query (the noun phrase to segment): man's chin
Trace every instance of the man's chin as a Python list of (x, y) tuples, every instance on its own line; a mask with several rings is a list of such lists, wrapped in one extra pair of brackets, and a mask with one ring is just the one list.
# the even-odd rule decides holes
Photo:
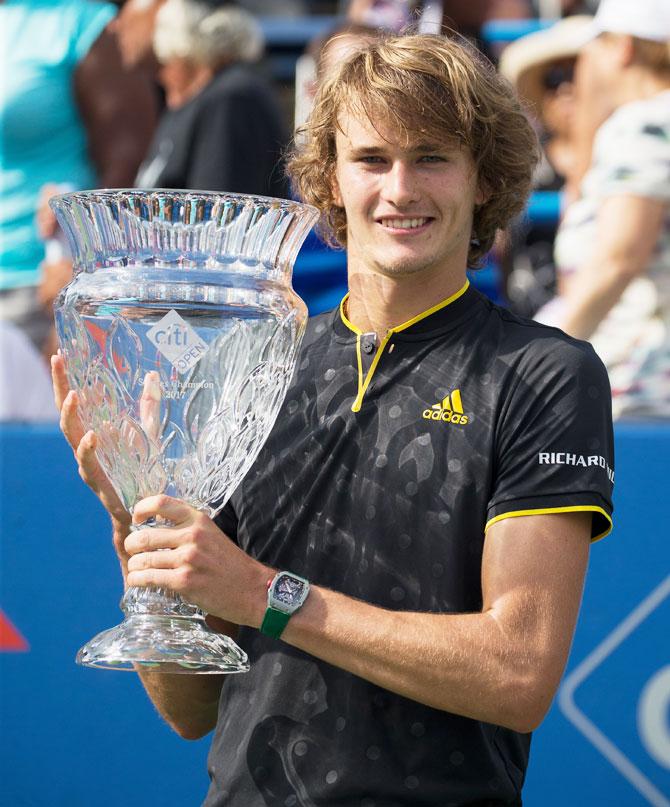
[(391, 278), (413, 277), (426, 271), (433, 265), (430, 261), (413, 258), (400, 258), (396, 260), (377, 264), (377, 272), (382, 275)]

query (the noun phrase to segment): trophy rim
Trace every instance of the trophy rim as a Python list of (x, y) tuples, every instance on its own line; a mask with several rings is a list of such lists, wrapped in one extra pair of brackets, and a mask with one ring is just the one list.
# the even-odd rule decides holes
[(297, 212), (298, 211), (310, 212), (316, 217), (321, 216), (318, 208), (305, 202), (277, 197), (224, 191), (217, 191), (192, 189), (155, 188), (105, 188), (80, 190), (54, 195), (49, 201), (49, 206), (55, 211), (70, 202), (87, 201), (107, 201), (114, 198), (133, 195), (149, 197), (156, 194), (169, 194), (175, 196), (181, 196), (186, 202), (190, 199), (205, 199), (213, 201), (232, 201), (263, 204)]
[(76, 274), (133, 263), (144, 265), (167, 262), (184, 269), (216, 269), (229, 264), (229, 258), (265, 264), (281, 274), (290, 273), (299, 251), (310, 230), (319, 222), (320, 214), (316, 207), (297, 201), (259, 195), (189, 189), (119, 188), (80, 190), (54, 196), (49, 202), (68, 241)]

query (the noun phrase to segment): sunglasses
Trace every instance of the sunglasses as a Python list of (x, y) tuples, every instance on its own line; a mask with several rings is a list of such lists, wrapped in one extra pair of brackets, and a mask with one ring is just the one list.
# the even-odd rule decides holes
[(568, 83), (572, 83), (574, 79), (574, 64), (569, 65), (557, 65), (550, 68), (543, 74), (542, 83), (544, 89), (551, 91), (555, 91), (563, 84)]

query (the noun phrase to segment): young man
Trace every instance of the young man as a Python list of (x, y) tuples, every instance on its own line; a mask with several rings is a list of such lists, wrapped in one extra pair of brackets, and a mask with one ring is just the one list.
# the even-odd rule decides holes
[[(468, 285), (465, 269), (489, 249), (495, 234), (524, 204), (536, 155), (534, 136), (507, 86), (463, 46), (440, 37), (416, 36), (376, 42), (349, 60), (321, 90), (291, 170), (304, 199), (320, 205), (325, 225), (348, 252), (350, 291), (339, 310), (312, 319), (292, 386), (267, 445), (215, 524), (183, 503), (161, 495), (139, 502), (132, 517), (137, 524), (156, 514), (176, 526), (128, 533), (130, 521), (94, 459), (95, 435), (82, 433), (59, 358), (53, 362), (63, 427), (77, 454), (82, 474), (109, 509), (126, 584), (169, 586), (205, 610), (213, 624), (236, 636), (251, 658), (251, 673), (232, 677), (141, 674), (149, 695), (168, 722), (184, 737), (198, 738), (216, 727), (210, 756), (208, 805), (345, 805), (371, 807), (519, 804), (531, 736), (547, 710), (562, 674), (578, 611), (590, 541), (610, 532), (612, 443), (609, 391), (604, 369), (589, 346), (500, 310)], [(268, 606), (267, 582), (286, 582), (291, 615), (278, 619)]]

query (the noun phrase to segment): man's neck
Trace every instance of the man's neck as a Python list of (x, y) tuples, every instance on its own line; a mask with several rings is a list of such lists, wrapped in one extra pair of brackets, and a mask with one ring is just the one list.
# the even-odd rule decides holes
[(347, 317), (352, 324), (365, 333), (372, 332), (382, 335), (421, 314), (458, 292), (466, 282), (466, 274), (464, 269), (461, 273), (433, 278), (419, 274), (398, 278), (390, 278), (377, 274), (350, 274), (349, 283), (350, 292), (347, 304)]

